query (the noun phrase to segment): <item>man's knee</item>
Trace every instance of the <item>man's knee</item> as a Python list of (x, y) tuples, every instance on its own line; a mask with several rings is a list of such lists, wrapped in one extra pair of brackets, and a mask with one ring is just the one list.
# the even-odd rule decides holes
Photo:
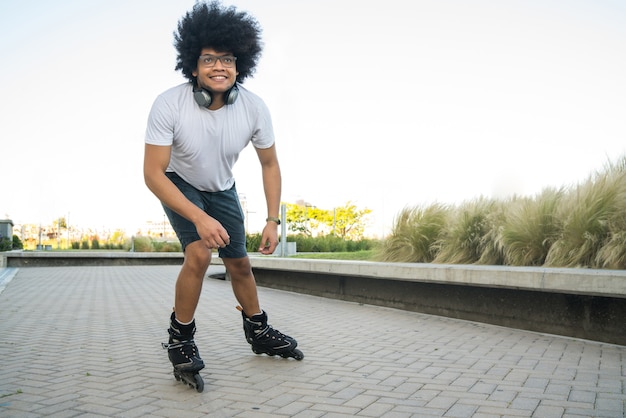
[(223, 258), (224, 264), (232, 279), (236, 279), (240, 277), (246, 277), (252, 275), (252, 271), (251, 264), (248, 257), (234, 259), (232, 258)]
[(210, 264), (211, 258), (211, 250), (204, 245), (201, 241), (196, 241), (186, 246), (184, 257), (184, 263), (186, 267), (200, 271), (202, 275), (208, 268)]

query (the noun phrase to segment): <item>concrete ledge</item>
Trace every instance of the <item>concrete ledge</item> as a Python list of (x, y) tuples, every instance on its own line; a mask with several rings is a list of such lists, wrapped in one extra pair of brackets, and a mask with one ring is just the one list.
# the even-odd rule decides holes
[(262, 269), (374, 278), (387, 280), (462, 285), (530, 290), (537, 291), (626, 298), (626, 270), (607, 270), (524, 267), (460, 265), (406, 263), (387, 263), (329, 260), (316, 260), (250, 256), (253, 268)]
[(546, 333), (626, 345), (626, 271), (573, 269), (527, 268), (483, 266), (378, 263), (343, 261), (326, 261), (295, 259), (274, 259), (267, 257), (251, 258), (257, 282), (262, 286), (367, 304), (377, 305)]
[[(626, 298), (626, 270), (608, 270), (526, 267), (430, 264), (412, 263), (380, 263), (374, 262), (281, 258), (270, 256), (258, 256), (251, 253), (250, 257), (253, 268), (267, 270), (370, 278), (386, 280), (489, 287), (621, 298)], [(15, 267), (71, 265), (173, 265), (182, 264), (184, 257), (182, 252), (164, 253), (109, 251), (78, 251), (74, 252), (54, 251), (11, 251), (0, 254), (0, 267)], [(211, 264), (223, 264), (220, 258), (214, 257)]]
[[(0, 267), (47, 267), (81, 265), (114, 266), (139, 265), (182, 265), (185, 255), (181, 252), (136, 252), (114, 251), (86, 251), (12, 251), (0, 253)], [(219, 257), (213, 257), (212, 264), (223, 264)]]
[(182, 252), (174, 253), (159, 253), (137, 252), (111, 251), (78, 251), (74, 252), (68, 251), (12, 251), (4, 254), (6, 267), (47, 267), (81, 265), (106, 266), (147, 265), (175, 265), (182, 264), (184, 257)]

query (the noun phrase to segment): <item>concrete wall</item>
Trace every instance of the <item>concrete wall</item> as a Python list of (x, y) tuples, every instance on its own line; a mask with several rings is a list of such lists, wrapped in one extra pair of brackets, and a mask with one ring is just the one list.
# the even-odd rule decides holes
[(254, 269), (258, 285), (280, 289), (355, 302), (383, 306), (522, 329), (626, 345), (626, 300), (620, 298), (522, 290), (505, 288), (402, 281), (390, 279), (386, 280), (341, 275), (302, 273), (263, 269)]
[[(250, 256), (258, 284), (262, 286), (360, 303), (371, 304), (534, 331), (626, 345), (626, 271), (579, 269), (523, 268), (495, 266), (477, 266), (313, 260), (271, 257)], [(101, 253), (9, 252), (7, 256), (7, 267), (71, 265), (91, 265), (182, 264), (182, 253)], [(221, 264), (221, 259), (215, 259), (214, 264)]]
[(152, 265), (182, 265), (184, 257), (182, 253), (159, 253), (119, 252), (97, 251), (79, 251), (75, 252), (59, 251), (12, 251), (0, 256), (6, 258), (6, 267), (48, 267), (81, 265), (102, 266)]
[(343, 261), (325, 261), (294, 259), (274, 259), (265, 257), (254, 260), (253, 265), (258, 285), (355, 302), (389, 307), (534, 331), (626, 345), (626, 271), (580, 269), (445, 265), (400, 263), (370, 263)]

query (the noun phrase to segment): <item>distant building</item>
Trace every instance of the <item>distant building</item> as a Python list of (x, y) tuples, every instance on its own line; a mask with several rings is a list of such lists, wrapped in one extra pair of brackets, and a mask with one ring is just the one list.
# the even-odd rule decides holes
[(152, 238), (159, 239), (177, 239), (175, 232), (170, 224), (168, 219), (164, 216), (163, 221), (146, 221), (142, 226), (137, 232), (137, 235), (147, 236)]
[(12, 239), (13, 235), (13, 224), (12, 220), (8, 219), (2, 219), (4, 220), (0, 220), (0, 237), (3, 237), (7, 238)]

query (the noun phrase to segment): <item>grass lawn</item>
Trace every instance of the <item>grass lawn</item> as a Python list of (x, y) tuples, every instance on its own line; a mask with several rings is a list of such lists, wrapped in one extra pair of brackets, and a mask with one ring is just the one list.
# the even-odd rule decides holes
[(297, 254), (289, 258), (314, 259), (320, 259), (343, 260), (352, 260), (373, 261), (373, 250), (364, 250), (366, 251), (346, 252), (336, 252), (314, 253), (309, 253)]

